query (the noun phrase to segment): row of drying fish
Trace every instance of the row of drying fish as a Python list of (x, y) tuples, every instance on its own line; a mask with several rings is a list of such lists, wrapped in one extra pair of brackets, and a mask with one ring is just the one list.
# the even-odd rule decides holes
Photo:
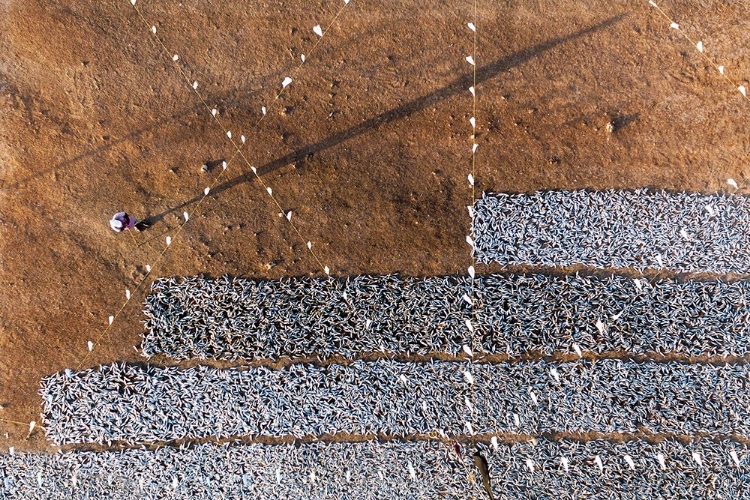
[(529, 353), (626, 351), (634, 354), (675, 352), (690, 356), (745, 356), (750, 350), (750, 282), (656, 281), (652, 283), (643, 278), (528, 275), (495, 275), (470, 277), (455, 276), (420, 278), (394, 276), (361, 276), (344, 280), (305, 278), (259, 281), (237, 278), (164, 278), (156, 280), (145, 302), (146, 330), (141, 347), (145, 355), (163, 354), (176, 359), (200, 358), (237, 359), (319, 356), (324, 359), (333, 355), (355, 358), (366, 352), (411, 353), (462, 352), (465, 345), (474, 351), (515, 355)]
[(746, 197), (711, 194), (652, 192), (640, 189), (633, 191), (548, 191), (531, 194), (486, 194), (474, 205), (472, 235), (476, 258), (483, 263), (497, 262), (504, 265), (565, 266), (580, 264), (600, 268), (666, 269), (679, 272), (750, 273), (750, 199)]
[[(211, 498), (360, 499), (458, 499), (486, 497), (482, 489), (488, 484), (496, 498), (528, 498), (533, 491), (541, 498), (546, 492), (560, 499), (598, 498), (638, 499), (647, 498), (747, 498), (748, 450), (737, 443), (701, 441), (685, 445), (669, 440), (654, 445), (639, 441), (614, 444), (606, 441), (560, 442), (541, 439), (535, 443), (460, 445), (437, 442), (374, 442), (285, 445), (233, 444), (220, 446), (209, 444), (180, 448), (165, 447), (151, 451), (140, 449), (100, 452), (74, 452), (45, 455), (15, 453), (0, 455), (0, 495), (10, 499), (206, 499)], [(483, 472), (475, 463), (474, 454), (478, 452), (486, 460)]]
[(612, 361), (552, 363), (529, 361), (493, 364), (437, 361), (425, 363), (399, 362), (382, 359), (374, 362), (356, 361), (348, 365), (334, 364), (322, 366), (295, 364), (279, 370), (262, 367), (243, 369), (218, 369), (202, 366), (187, 369), (114, 364), (77, 372), (65, 371), (44, 378), (42, 384), (44, 429), (56, 444), (125, 442), (142, 443), (192, 439), (249, 436), (299, 437), (343, 433), (360, 435), (381, 434), (401, 436), (440, 433), (450, 436), (505, 432), (537, 435), (546, 432), (637, 432), (750, 436), (750, 407), (746, 404), (750, 366)]

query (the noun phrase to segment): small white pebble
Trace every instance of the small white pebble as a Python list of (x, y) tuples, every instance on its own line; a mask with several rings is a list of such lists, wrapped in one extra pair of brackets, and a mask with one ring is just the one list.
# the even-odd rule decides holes
[(172, 240), (171, 237), (172, 236), (166, 236), (166, 244), (167, 246), (171, 245)]
[(92, 341), (88, 341), (87, 344), (89, 352), (93, 351), (94, 345)]
[(603, 463), (599, 455), (596, 455), (595, 458), (595, 462), (601, 472), (603, 472)]
[(317, 25), (313, 27), (313, 29), (314, 33), (321, 37), (323, 36), (323, 34), (322, 29), (320, 25)]
[(261, 109), (263, 115), (265, 116), (267, 112), (267, 110), (265, 106)]
[(470, 86), (469, 88), (469, 92), (474, 96), (475, 96), (475, 90), (474, 86)]
[(560, 460), (563, 467), (566, 473), (569, 472), (569, 462), (567, 458), (565, 457), (561, 457)]
[(738, 189), (738, 186), (736, 182), (733, 178), (729, 178), (728, 180), (727, 178), (727, 184), (732, 187), (736, 189)]
[(189, 215), (187, 211), (183, 212), (183, 216), (186, 223), (189, 219)]
[(475, 276), (475, 270), (473, 266), (469, 266), (468, 271), (468, 273), (473, 280)]
[(468, 25), (468, 27), (471, 31), (476, 32), (476, 28), (474, 24), (471, 22), (469, 22)]
[(212, 116), (214, 116), (214, 118), (217, 114), (217, 109), (215, 108), (214, 107), (211, 111)]
[(471, 348), (467, 345), (465, 343), (462, 347), (463, 351), (470, 357), (473, 357), (473, 352)]
[(635, 464), (631, 456), (630, 456), (626, 454), (624, 457), (625, 462), (627, 463), (631, 470), (635, 471)]
[(468, 180), (470, 185), (473, 186), (474, 186), (474, 178), (472, 174), (468, 174)]
[(293, 79), (289, 77), (286, 77), (282, 82), (282, 88), (285, 88), (293, 82)]
[(530, 472), (533, 473), (534, 473), (535, 469), (534, 462), (529, 458), (527, 458), (526, 461), (526, 465)]
[(330, 268), (327, 266), (325, 266), (324, 269), (324, 271), (326, 275), (330, 275)]
[(500, 450), (499, 449), (499, 445), (498, 440), (496, 436), (492, 436), (491, 441), (491, 443), (496, 451)]
[(718, 70), (721, 75), (724, 75), (725, 73), (725, 67), (723, 65), (719, 65), (721, 66), (718, 66)]
[(698, 41), (696, 44), (696, 49), (701, 53), (705, 52), (704, 51), (704, 46), (702, 41)]
[(226, 134), (229, 139), (233, 138), (232, 137), (232, 135), (231, 131), (227, 131)]
[(675, 22), (671, 22), (670, 27), (671, 28), (677, 30), (679, 29), (679, 25)]
[(196, 81), (194, 81), (192, 85), (194, 90), (198, 88), (198, 82)]
[(111, 325), (112, 324), (114, 320), (114, 316), (110, 315), (108, 318), (109, 325)]
[(271, 187), (267, 187), (266, 189), (268, 193), (268, 194), (272, 196), (273, 192)]
[(691, 455), (694, 460), (699, 467), (702, 466), (702, 460), (699, 453), (697, 452), (692, 452)]
[(475, 65), (475, 62), (472, 56), (468, 56), (467, 55), (466, 60), (471, 66)]
[(204, 190), (204, 195), (206, 196), (208, 195), (210, 191), (210, 187), (206, 187)]
[(131, 297), (131, 293), (129, 289), (126, 289), (125, 292), (126, 300), (129, 300)]
[(471, 372), (465, 370), (464, 372), (463, 370), (464, 379), (465, 377), (466, 382), (473, 386), (474, 383), (474, 379), (472, 374), (471, 373)]
[(175, 62), (179, 60), (179, 56), (176, 54), (174, 54), (172, 58)]
[(738, 89), (742, 95), (746, 97), (746, 89), (744, 85), (740, 85), (738, 88)]

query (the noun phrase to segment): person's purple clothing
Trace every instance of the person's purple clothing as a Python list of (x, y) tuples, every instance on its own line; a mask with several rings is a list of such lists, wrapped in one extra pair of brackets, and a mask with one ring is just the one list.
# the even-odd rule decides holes
[(130, 216), (125, 212), (117, 212), (110, 221), (110, 225), (113, 230), (117, 232), (121, 232), (125, 230), (134, 228), (138, 221), (134, 217)]

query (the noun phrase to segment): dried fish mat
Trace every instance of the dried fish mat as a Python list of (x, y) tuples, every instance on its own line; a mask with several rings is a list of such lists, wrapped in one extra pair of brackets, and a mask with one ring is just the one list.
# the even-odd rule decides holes
[(569, 442), (554, 442), (540, 439), (536, 445), (525, 443), (510, 446), (486, 447), (483, 452), (487, 458), (491, 482), (496, 498), (558, 498), (562, 500), (588, 498), (602, 499), (689, 498), (750, 498), (747, 486), (750, 471), (747, 447), (730, 441), (719, 443), (704, 440), (685, 445), (669, 440), (654, 445), (639, 440), (616, 444), (598, 440), (583, 443)]
[(667, 269), (679, 272), (748, 273), (750, 269), (750, 200), (744, 196), (708, 195), (684, 193), (651, 192), (641, 189), (633, 191), (548, 191), (531, 194), (487, 194), (475, 202), (473, 233), (476, 256), (479, 262), (515, 265), (565, 266), (581, 264), (601, 268)]
[(635, 432), (641, 429), (655, 433), (730, 435), (734, 433), (750, 437), (750, 408), (747, 404), (747, 388), (750, 366), (665, 363), (635, 363), (616, 360), (553, 364), (542, 362), (478, 364), (452, 362), (408, 363), (381, 360), (374, 362), (357, 361), (347, 366), (334, 364), (320, 367), (298, 364), (279, 370), (257, 367), (242, 371), (216, 369), (203, 366), (187, 369), (114, 365), (78, 372), (59, 373), (43, 379), (44, 424), (48, 437), (58, 444), (126, 442), (135, 443), (261, 435), (278, 437), (333, 434), (341, 432), (363, 435), (378, 433), (400, 436), (444, 432), (449, 435), (504, 432), (534, 434), (550, 431), (593, 432)]
[(214, 499), (218, 498), (247, 499), (431, 499), (435, 498), (462, 499), (479, 494), (479, 487), (468, 483), (463, 467), (446, 459), (445, 445), (424, 442), (416, 443), (397, 442), (381, 444), (365, 442), (361, 443), (304, 444), (297, 447), (293, 445), (198, 445), (182, 449), (167, 447), (152, 451), (134, 449), (117, 452), (74, 452), (51, 455), (34, 455), (28, 454), (0, 455), (0, 497), (11, 499)]
[[(688, 356), (746, 356), (750, 351), (750, 281), (739, 281), (733, 283), (665, 280), (653, 283), (617, 276), (607, 278), (572, 276), (561, 278), (539, 274), (525, 276), (500, 274), (476, 277), (473, 295), (469, 277), (435, 277), (361, 276), (346, 280), (305, 278), (268, 281), (255, 281), (238, 278), (203, 279), (199, 277), (158, 279), (145, 303), (146, 329), (142, 346), (145, 355), (163, 354), (176, 359), (215, 358), (226, 360), (310, 356), (329, 357), (336, 354), (353, 359), (365, 352), (413, 353), (426, 354), (437, 352), (461, 353), (464, 344), (476, 351), (516, 355), (534, 351), (549, 355), (557, 351), (572, 353), (577, 349), (596, 352), (627, 351), (635, 354), (676, 352)], [(470, 320), (474, 334), (467, 329)]]
[[(72, 452), (53, 455), (0, 454), (0, 492), (5, 499), (144, 499), (273, 498), (300, 499), (449, 499), (484, 498), (482, 475), (471, 459), (475, 449), (463, 447), (461, 459), (447, 444), (432, 442), (393, 442), (378, 444), (373, 442), (287, 445), (197, 445), (182, 449), (169, 447), (153, 450), (133, 449), (116, 452)], [(715, 443), (703, 440), (686, 446), (670, 440), (655, 445), (637, 441), (615, 444), (604, 441), (581, 443), (540, 440), (535, 444), (479, 445), (489, 464), (489, 475), (495, 498), (525, 498), (550, 494), (564, 500), (578, 498), (747, 498), (748, 454), (746, 447), (730, 442)]]

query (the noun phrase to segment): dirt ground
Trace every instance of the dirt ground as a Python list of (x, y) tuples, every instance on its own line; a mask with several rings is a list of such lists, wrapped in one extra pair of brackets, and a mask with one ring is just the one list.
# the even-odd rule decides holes
[[(38, 430), (27, 440), (28, 421), (40, 421), (39, 379), (46, 374), (120, 360), (143, 360), (134, 349), (142, 329), (140, 307), (151, 278), (164, 275), (223, 274), (272, 278), (323, 273), (305, 241), (334, 276), (395, 272), (418, 275), (464, 272), (471, 260), (465, 237), (469, 230), (471, 151), (472, 69), (464, 58), (472, 53), (472, 1), (412, 0), (377, 2), (351, 0), (320, 42), (312, 27), (329, 25), (343, 1), (226, 2), (222, 1), (137, 2), (146, 24), (128, 0), (76, 1), (5, 0), (0, 3), (0, 404), (0, 448), (53, 449)], [(743, 1), (663, 0), (660, 4), (693, 40), (703, 40), (708, 57), (727, 68), (728, 82), (644, 0), (477, 1), (477, 196), (484, 190), (522, 192), (545, 189), (654, 187), (705, 192), (727, 191), (726, 178), (735, 178), (742, 193), (750, 184), (750, 137), (747, 133), (749, 103), (732, 85), (749, 84), (748, 17)], [(293, 230), (240, 157), (202, 173), (204, 161), (233, 158), (235, 151), (224, 131), (248, 137), (243, 151), (303, 236)], [(147, 232), (115, 234), (107, 221), (119, 209), (155, 222)], [(218, 110), (219, 126), (190, 86), (196, 79), (201, 99)], [(287, 75), (295, 78), (280, 99), (275, 97)], [(177, 234), (184, 210), (191, 214), (189, 223)], [(166, 234), (175, 239), (162, 260)], [(148, 30), (154, 24), (167, 53)], [(214, 186), (209, 197), (198, 203), (206, 186)], [(148, 263), (154, 269), (139, 290)], [(124, 308), (126, 288), (134, 293)], [(97, 344), (88, 358), (87, 341)]]

